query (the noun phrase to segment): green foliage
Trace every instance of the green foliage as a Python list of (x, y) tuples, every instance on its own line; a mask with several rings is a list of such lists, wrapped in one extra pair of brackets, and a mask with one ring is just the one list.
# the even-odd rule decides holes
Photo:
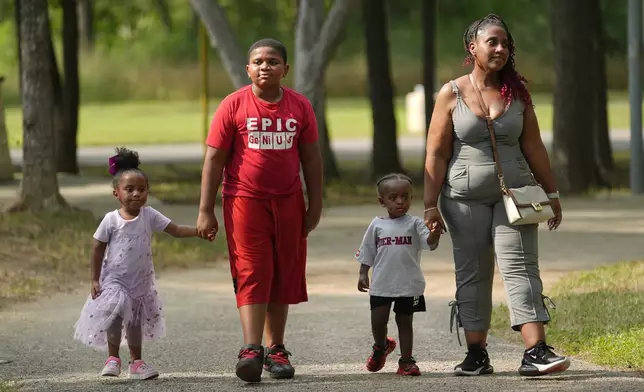
[[(137, 99), (174, 99), (195, 98), (199, 97), (198, 38), (199, 23), (187, 0), (167, 0), (173, 29), (166, 29), (153, 0), (130, 2), (115, 2), (107, 0), (93, 0), (96, 43), (94, 53), (83, 53), (81, 57), (81, 85), (83, 102)], [(438, 80), (442, 82), (463, 72), (460, 65), (464, 56), (462, 35), (471, 22), (491, 12), (499, 13), (508, 23), (517, 45), (517, 63), (520, 70), (529, 80), (532, 91), (548, 92), (553, 86), (552, 46), (548, 17), (549, 0), (458, 0), (439, 0), (436, 32)], [(258, 39), (269, 36), (282, 40), (292, 52), (297, 14), (296, 0), (218, 0), (226, 12), (242, 50)], [(422, 39), (419, 2), (389, 0), (389, 36), (391, 43), (394, 83), (399, 94), (403, 94), (421, 81), (421, 67)], [(327, 77), (330, 96), (366, 96), (362, 16), (358, 6), (350, 16)], [(626, 23), (626, 5), (616, 7), (613, 1), (602, 0), (609, 57), (609, 89), (625, 89)], [(13, 0), (0, 1), (0, 44), (4, 48), (0, 55), (0, 70), (8, 77), (4, 97), (8, 104), (18, 103), (17, 58), (13, 17)], [(233, 88), (218, 63), (216, 51), (211, 49), (211, 95), (218, 97), (225, 96)], [(55, 44), (60, 54), (62, 19), (59, 2), (53, 0), (50, 4), (50, 17)], [(334, 1), (328, 0), (326, 4), (329, 9)]]
[[(644, 314), (641, 310), (644, 306), (644, 261), (633, 261), (598, 268), (590, 271), (570, 274), (562, 279), (553, 289), (553, 299), (557, 305), (557, 310), (551, 311), (552, 319), (547, 331), (549, 343), (571, 355), (577, 355), (601, 365), (644, 370), (644, 347), (640, 343), (644, 337)], [(509, 316), (507, 306), (498, 306), (493, 312), (493, 333), (516, 340), (519, 334), (509, 332), (508, 324)]]

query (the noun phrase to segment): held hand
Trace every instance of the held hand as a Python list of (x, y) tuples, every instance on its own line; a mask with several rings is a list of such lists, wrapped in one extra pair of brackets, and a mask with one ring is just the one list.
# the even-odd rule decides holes
[(361, 292), (367, 292), (370, 287), (369, 284), (369, 279), (368, 274), (362, 274), (359, 276), (358, 285), (358, 290)]
[(215, 215), (213, 210), (213, 212), (200, 212), (198, 216), (197, 223), (197, 233), (200, 238), (212, 241), (214, 240), (218, 231), (218, 222)]
[(548, 226), (549, 230), (556, 230), (562, 222), (562, 210), (561, 205), (559, 199), (550, 199), (550, 204), (552, 208), (554, 213), (554, 217), (550, 218), (548, 221)]
[(435, 207), (430, 209), (424, 213), (424, 220), (425, 224), (430, 231), (435, 234), (441, 234), (446, 232), (445, 225), (443, 221), (442, 217), (438, 209)]
[(96, 299), (100, 294), (101, 293), (101, 289), (99, 281), (95, 280), (93, 280), (91, 284), (91, 295), (92, 299)]

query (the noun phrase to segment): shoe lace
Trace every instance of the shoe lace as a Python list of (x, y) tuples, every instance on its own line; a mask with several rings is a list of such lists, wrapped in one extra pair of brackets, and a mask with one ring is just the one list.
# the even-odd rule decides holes
[(286, 365), (290, 364), (290, 362), (288, 358), (291, 354), (291, 353), (284, 349), (275, 349), (275, 350), (268, 354), (268, 355), (272, 361), (276, 364), (281, 365)]
[(462, 344), (459, 332), (459, 327), (463, 327), (462, 326), (459, 309), (458, 308), (459, 303), (455, 300), (453, 300), (448, 303), (448, 306), (451, 308), (450, 313), (450, 333), (453, 333), (454, 326), (456, 330), (457, 339), (460, 346), (462, 346)]
[(244, 358), (253, 358), (259, 355), (259, 350), (249, 349), (251, 348), (246, 348), (242, 350), (241, 350), (238, 356), (239, 359)]

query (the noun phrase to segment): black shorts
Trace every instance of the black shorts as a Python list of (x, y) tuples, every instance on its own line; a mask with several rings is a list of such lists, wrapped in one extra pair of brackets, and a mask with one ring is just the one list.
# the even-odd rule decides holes
[(393, 301), (394, 305), (393, 311), (396, 313), (405, 314), (412, 314), (418, 312), (426, 312), (426, 307), (425, 300), (423, 295), (415, 297), (396, 297), (394, 298), (390, 297), (370, 296), (370, 304), (371, 310), (384, 306), (390, 306)]

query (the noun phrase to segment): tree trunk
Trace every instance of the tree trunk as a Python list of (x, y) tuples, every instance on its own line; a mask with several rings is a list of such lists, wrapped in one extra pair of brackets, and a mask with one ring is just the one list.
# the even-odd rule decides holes
[(14, 170), (10, 154), (5, 117), (5, 113), (2, 94), (2, 85), (4, 81), (4, 76), (0, 76), (0, 183), (13, 180)]
[[(61, 126), (58, 130), (56, 141), (57, 169), (60, 173), (78, 174), (79, 170), (77, 158), (77, 146), (78, 118), (80, 93), (79, 88), (79, 72), (78, 68), (79, 58), (79, 48), (78, 17), (76, 0), (62, 0), (63, 16), (63, 25), (62, 29), (63, 41), (63, 59), (64, 83), (60, 87), (60, 82), (53, 85), (60, 88), (62, 97), (57, 94), (55, 98), (60, 99)], [(54, 63), (55, 68), (58, 64)]]
[(555, 170), (559, 181), (559, 188), (563, 191), (571, 193), (582, 193), (592, 188), (597, 182), (595, 166), (595, 137), (593, 137), (594, 119), (589, 113), (595, 107), (593, 70), (588, 66), (588, 51), (593, 45), (591, 30), (597, 27), (592, 24), (589, 18), (586, 0), (569, 0), (565, 1), (551, 0), (551, 23), (554, 48), (556, 82), (554, 92), (553, 139), (553, 157)]
[(90, 52), (93, 50), (95, 42), (94, 21), (94, 11), (93, 0), (78, 0), (77, 6), (78, 18), (78, 28), (82, 50)]
[(397, 145), (396, 122), (394, 107), (394, 94), (391, 79), (387, 15), (384, 0), (362, 0), (363, 23), (368, 71), (369, 87), (369, 92), (371, 103), (373, 131), (372, 166), (371, 175), (380, 176), (389, 173), (402, 171)]
[(594, 94), (595, 102), (594, 108), (590, 111), (595, 117), (593, 121), (594, 126), (595, 148), (595, 154), (596, 164), (599, 170), (598, 175), (602, 181), (609, 185), (608, 173), (613, 170), (614, 166), (607, 113), (607, 91), (605, 49), (605, 36), (600, 4), (600, 0), (590, 0), (587, 4), (588, 11), (591, 15), (591, 22), (594, 27), (589, 33), (592, 33), (593, 45), (591, 48), (591, 61), (587, 62), (595, 73), (593, 79)]
[(59, 191), (55, 165), (53, 119), (54, 106), (53, 101), (54, 96), (49, 47), (51, 41), (47, 0), (31, 0), (22, 3), (20, 11), (21, 53), (23, 68), (22, 73), (23, 139), (23, 177), (21, 182), (19, 199), (8, 211), (55, 209), (66, 208), (67, 206)]
[(421, 20), (423, 40), (423, 84), (425, 95), (425, 109), (426, 135), (428, 131), (434, 107), (435, 75), (435, 65), (436, 61), (435, 56), (436, 45), (435, 44), (436, 19), (437, 7), (436, 0), (423, 0)]
[[(320, 0), (300, 0), (298, 7), (298, 19), (296, 28), (295, 47), (295, 73), (294, 77), (296, 90), (305, 95), (311, 102), (315, 112), (318, 124), (320, 146), (323, 154), (324, 176), (327, 182), (340, 176), (340, 172), (335, 155), (332, 149), (326, 118), (326, 96), (324, 80), (324, 75), (328, 61), (321, 58), (322, 53), (315, 51), (326, 47), (326, 56), (332, 56), (338, 44), (338, 37), (344, 25), (353, 1), (336, 0), (330, 13), (325, 19), (324, 1)], [(314, 84), (308, 83), (311, 77), (319, 74), (318, 83)]]
[(192, 6), (204, 24), (209, 35), (212, 47), (218, 50), (218, 54), (227, 73), (232, 82), (235, 89), (239, 88), (250, 83), (245, 67), (247, 60), (236, 39), (224, 11), (218, 1), (208, 0), (191, 0)]

